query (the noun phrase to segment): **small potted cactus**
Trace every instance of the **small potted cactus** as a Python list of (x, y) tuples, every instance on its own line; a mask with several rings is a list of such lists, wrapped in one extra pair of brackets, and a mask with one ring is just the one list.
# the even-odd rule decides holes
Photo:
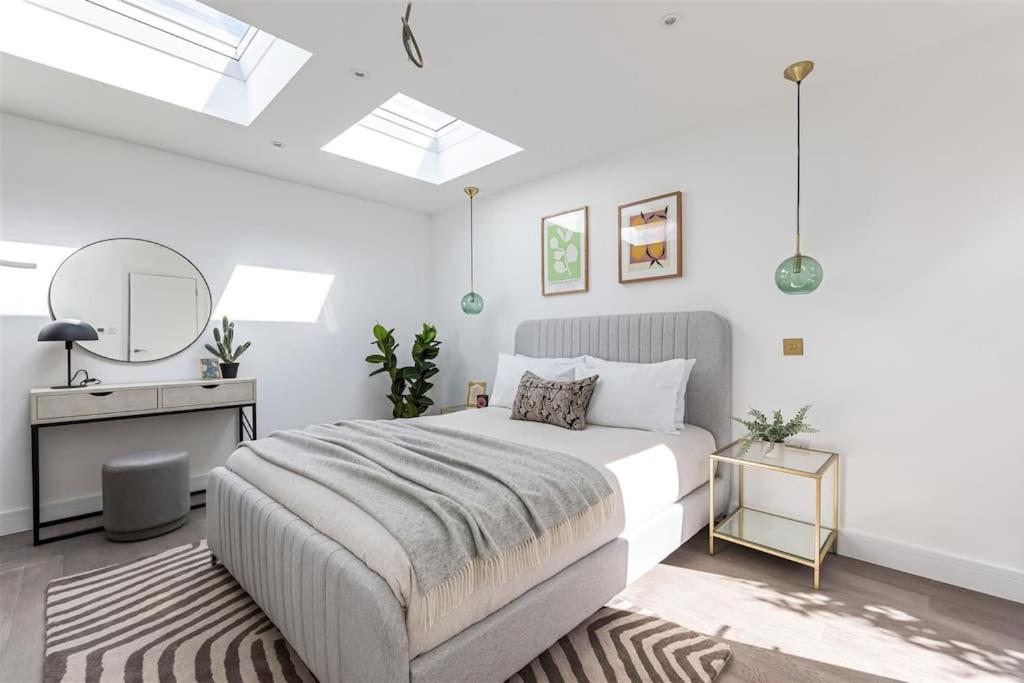
[(226, 315), (222, 319), (222, 328), (213, 327), (213, 334), (216, 345), (206, 344), (205, 348), (220, 360), (221, 374), (223, 378), (237, 378), (238, 364), (237, 360), (251, 345), (250, 340), (232, 349), (235, 323), (230, 321)]

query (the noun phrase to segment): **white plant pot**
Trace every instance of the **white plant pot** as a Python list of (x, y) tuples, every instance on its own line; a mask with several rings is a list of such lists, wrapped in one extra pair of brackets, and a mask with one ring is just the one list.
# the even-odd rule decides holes
[(761, 441), (760, 443), (762, 456), (768, 458), (777, 458), (782, 457), (784, 451), (785, 443), (783, 442), (775, 442)]

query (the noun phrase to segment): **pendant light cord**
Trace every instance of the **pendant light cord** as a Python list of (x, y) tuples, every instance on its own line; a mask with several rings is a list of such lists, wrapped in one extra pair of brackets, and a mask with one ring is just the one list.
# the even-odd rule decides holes
[(797, 152), (797, 177), (796, 200), (796, 254), (799, 258), (800, 252), (800, 213), (801, 191), (801, 99), (800, 94), (801, 82), (797, 80), (797, 126), (796, 130), (797, 136), (796, 146)]
[(471, 268), (471, 284), (470, 291), (475, 293), (474, 280), (474, 259), (473, 236), (473, 197), (470, 195), (470, 244), (471, 258), (470, 262)]

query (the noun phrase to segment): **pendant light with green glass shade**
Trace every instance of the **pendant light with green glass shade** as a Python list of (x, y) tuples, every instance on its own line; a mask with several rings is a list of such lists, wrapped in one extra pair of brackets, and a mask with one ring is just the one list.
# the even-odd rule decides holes
[(823, 276), (823, 268), (817, 260), (800, 252), (800, 232), (801, 167), (800, 162), (801, 142), (800, 137), (800, 94), (801, 82), (813, 71), (814, 63), (810, 61), (800, 61), (785, 68), (784, 75), (786, 79), (796, 83), (797, 89), (797, 174), (796, 197), (796, 254), (784, 260), (775, 270), (775, 283), (781, 292), (792, 295), (812, 293), (820, 286)]
[(477, 315), (483, 310), (484, 302), (482, 296), (475, 292), (474, 286), (473, 243), (473, 200), (480, 190), (476, 187), (470, 186), (464, 188), (464, 191), (469, 198), (470, 220), (470, 287), (470, 291), (461, 298), (461, 307), (463, 312), (468, 315)]

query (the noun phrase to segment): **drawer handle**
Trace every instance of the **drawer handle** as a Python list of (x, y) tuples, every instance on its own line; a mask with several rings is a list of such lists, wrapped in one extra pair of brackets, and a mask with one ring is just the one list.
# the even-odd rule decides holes
[(114, 392), (112, 391), (107, 391), (103, 392), (90, 392), (91, 397), (92, 396), (99, 397), (105, 397), (110, 395)]
[(217, 384), (205, 384), (200, 386), (204, 389), (215, 389), (219, 387), (221, 385)]

